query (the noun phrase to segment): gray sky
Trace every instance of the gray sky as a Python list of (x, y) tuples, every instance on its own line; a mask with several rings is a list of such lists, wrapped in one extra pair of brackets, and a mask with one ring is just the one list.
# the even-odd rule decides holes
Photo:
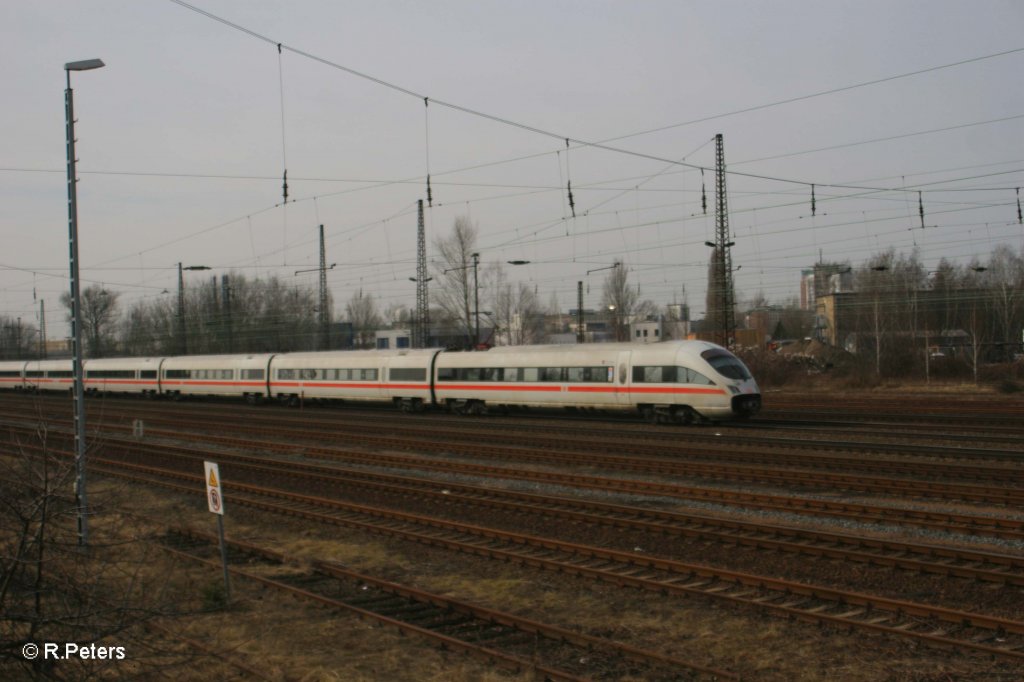
[[(177, 290), (176, 263), (209, 265), (213, 272), (185, 274), (188, 282), (233, 271), (315, 286), (316, 273), (292, 274), (317, 264), (316, 225), (326, 225), (330, 285), (338, 311), (359, 286), (388, 303), (414, 304), (416, 200), (425, 197), (425, 175), (430, 171), (435, 205), (427, 214), (428, 239), (448, 234), (456, 216), (468, 214), (479, 227), (482, 263), (531, 260), (530, 266), (507, 267), (509, 278), (534, 283), (544, 303), (555, 292), (563, 310), (575, 305), (576, 282), (589, 270), (624, 258), (644, 297), (663, 304), (687, 296), (695, 315), (704, 311), (707, 241), (714, 237), (714, 174), (705, 173), (710, 212), (701, 213), (701, 173), (673, 161), (714, 168), (714, 134), (723, 133), (728, 170), (727, 181), (737, 287), (742, 298), (761, 292), (778, 304), (797, 294), (799, 273), (819, 258), (860, 262), (889, 247), (907, 253), (916, 246), (929, 270), (944, 256), (961, 262), (986, 257), (996, 245), (1024, 246), (1014, 189), (1024, 183), (1023, 4), (1017, 0), (805, 2), (653, 1), (461, 1), (191, 0), (194, 5), (271, 40), (261, 40), (167, 0), (0, 0), (4, 99), (0, 117), (0, 313), (34, 324), (43, 297), (51, 339), (67, 331), (57, 298), (68, 288), (63, 64), (98, 56), (106, 68), (72, 75), (77, 123), (82, 278), (121, 291), (123, 304)], [(447, 107), (443, 102), (553, 134), (545, 135)], [(405, 94), (324, 63), (345, 67), (411, 91)], [(603, 273), (591, 274), (588, 305), (597, 305)], [(281, 174), (288, 167), (290, 204), (281, 208)], [(565, 137), (616, 148), (566, 147)], [(571, 179), (577, 218), (570, 217), (565, 186)], [(926, 229), (919, 229), (918, 190), (922, 188)], [(816, 184), (817, 214), (811, 217), (809, 183)], [(879, 193), (828, 184), (894, 190)]]

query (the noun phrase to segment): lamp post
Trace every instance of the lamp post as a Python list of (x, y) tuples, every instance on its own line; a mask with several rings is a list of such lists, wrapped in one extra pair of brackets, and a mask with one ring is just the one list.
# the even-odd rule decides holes
[[(578, 281), (577, 323), (577, 343), (585, 343), (584, 314), (583, 281)], [(621, 261), (617, 261), (611, 265), (597, 268), (586, 271), (587, 276), (594, 272), (613, 269), (617, 268), (621, 265)]]
[(79, 546), (88, 547), (87, 500), (85, 458), (86, 451), (84, 397), (84, 382), (80, 317), (81, 309), (79, 265), (75, 142), (73, 100), (70, 78), (71, 71), (84, 71), (103, 67), (104, 63), (99, 59), (91, 59), (64, 64), (66, 79), (65, 103), (66, 115), (67, 178), (69, 225), (70, 284), (74, 398), (74, 426), (76, 482), (75, 487)]
[(180, 345), (182, 355), (188, 355), (187, 333), (186, 331), (185, 316), (184, 288), (183, 271), (186, 270), (193, 271), (210, 270), (210, 267), (201, 265), (187, 266), (183, 266), (181, 262), (178, 263), (178, 321)]

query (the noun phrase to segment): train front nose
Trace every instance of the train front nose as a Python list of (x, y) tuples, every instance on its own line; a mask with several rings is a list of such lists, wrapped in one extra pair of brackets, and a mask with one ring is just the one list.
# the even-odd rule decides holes
[(737, 395), (732, 398), (732, 411), (737, 417), (746, 418), (757, 414), (761, 408), (761, 397), (758, 392), (753, 394), (745, 394)]

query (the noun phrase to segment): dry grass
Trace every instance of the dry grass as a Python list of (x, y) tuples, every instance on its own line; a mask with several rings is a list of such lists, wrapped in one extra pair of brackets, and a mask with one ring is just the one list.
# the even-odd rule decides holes
[[(541, 620), (737, 672), (755, 680), (882, 680), (997, 679), (998, 665), (971, 660), (950, 663), (946, 657), (890, 639), (836, 631), (719, 606), (704, 599), (669, 598), (451, 553), (339, 528), (310, 526), (304, 522), (233, 509), (228, 502), (225, 522), (228, 536), (281, 550), (301, 567), (306, 559), (332, 559), (356, 570)], [(404, 637), (336, 611), (316, 607), (238, 583), (236, 603), (228, 613), (200, 613), (167, 625), (235, 654), (279, 679), (333, 680), (518, 680), (463, 656), (444, 653), (415, 638)], [(133, 488), (124, 503), (155, 518), (212, 530), (216, 527), (200, 496), (184, 501), (168, 494)], [(153, 566), (196, 604), (196, 592), (220, 574), (199, 568), (181, 569), (166, 563)], [(184, 679), (206, 678), (203, 667), (186, 669)]]

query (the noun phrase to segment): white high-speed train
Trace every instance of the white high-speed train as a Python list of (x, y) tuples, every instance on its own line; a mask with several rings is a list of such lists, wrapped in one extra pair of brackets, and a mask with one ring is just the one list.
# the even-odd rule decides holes
[[(410, 412), (435, 406), (471, 414), (482, 414), (490, 410), (526, 407), (592, 409), (602, 411), (637, 411), (649, 420), (681, 423), (749, 417), (761, 409), (760, 389), (744, 364), (725, 348), (703, 341), (674, 341), (651, 344), (628, 343), (497, 347), (484, 351), (451, 351), (432, 349), (94, 359), (84, 361), (84, 389), (89, 393), (110, 392), (179, 398), (185, 396), (241, 397), (251, 403), (272, 399), (294, 404), (307, 400), (388, 401)], [(69, 390), (73, 383), (71, 360), (0, 361), (0, 388), (43, 391)]]

